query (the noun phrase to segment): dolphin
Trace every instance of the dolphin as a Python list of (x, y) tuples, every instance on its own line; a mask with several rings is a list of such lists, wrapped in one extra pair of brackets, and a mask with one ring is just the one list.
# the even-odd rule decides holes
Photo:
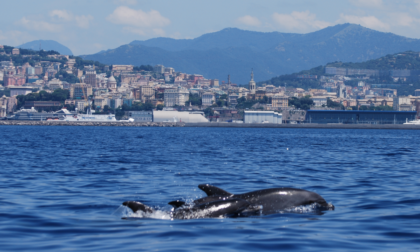
[[(255, 212), (259, 212), (262, 208), (260, 206), (252, 205), (248, 201), (240, 199), (232, 198), (224, 200), (217, 200), (206, 202), (199, 204), (195, 204), (191, 206), (186, 205), (184, 201), (173, 201), (168, 203), (174, 207), (170, 214), (172, 219), (191, 219), (206, 218), (229, 217), (241, 216), (249, 214), (255, 214)], [(149, 214), (154, 212), (154, 209), (150, 207), (139, 202), (133, 201), (127, 201), (122, 204), (131, 209), (134, 213), (138, 212), (149, 213)]]
[(285, 187), (281, 188), (275, 188), (259, 190), (241, 194), (233, 194), (215, 186), (207, 184), (200, 184), (198, 187), (206, 193), (207, 197), (195, 200), (194, 203), (199, 204), (221, 200), (227, 200), (232, 198), (245, 200), (254, 205), (262, 206), (261, 214), (272, 214), (284, 210), (291, 209), (295, 207), (315, 204), (316, 210), (322, 211), (327, 210), (334, 210), (334, 205), (327, 203), (325, 199), (315, 192), (307, 191), (302, 189), (288, 188)]

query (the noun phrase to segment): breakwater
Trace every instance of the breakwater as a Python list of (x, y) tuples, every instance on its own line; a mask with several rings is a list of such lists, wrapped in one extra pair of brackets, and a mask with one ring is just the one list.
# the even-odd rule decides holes
[(185, 125), (184, 123), (164, 122), (166, 123), (160, 122), (121, 122), (117, 121), (105, 122), (90, 122), (86, 121), (82, 122), (56, 121), (30, 121), (10, 120), (0, 121), (0, 126), (5, 125), (28, 126), (107, 126), (130, 127), (181, 127)]
[(117, 121), (111, 122), (80, 122), (58, 121), (30, 121), (7, 120), (3, 121), (0, 121), (0, 126), (5, 125), (28, 126), (104, 126), (127, 127), (213, 127), (236, 128), (287, 128), (320, 129), (397, 129), (416, 130), (420, 130), (420, 125), (389, 124), (255, 124), (233, 123), (220, 123), (214, 122), (204, 123), (156, 122), (121, 122)]

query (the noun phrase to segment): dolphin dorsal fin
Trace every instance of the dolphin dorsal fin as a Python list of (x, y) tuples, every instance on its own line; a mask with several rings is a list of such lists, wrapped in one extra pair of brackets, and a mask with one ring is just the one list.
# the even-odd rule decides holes
[(184, 201), (175, 200), (177, 201), (172, 201), (168, 203), (170, 205), (174, 207), (174, 208), (178, 208), (186, 204), (185, 203)]
[(232, 196), (232, 194), (226, 191), (215, 186), (214, 186), (207, 184), (201, 184), (197, 187), (202, 190), (208, 195), (206, 196)]

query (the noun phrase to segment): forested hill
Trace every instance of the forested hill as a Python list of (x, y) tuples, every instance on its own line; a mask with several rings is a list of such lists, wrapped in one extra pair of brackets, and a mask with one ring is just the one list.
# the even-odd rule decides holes
[[(319, 76), (325, 75), (325, 67), (335, 67), (357, 69), (388, 70), (420, 70), (420, 53), (413, 51), (406, 51), (406, 52), (391, 54), (376, 59), (358, 63), (348, 62), (345, 63), (341, 62), (334, 62), (324, 65), (291, 74), (281, 75), (266, 81), (258, 82), (257, 85), (270, 84), (277, 86), (284, 86), (308, 89), (309, 88), (320, 88), (320, 83)], [(413, 90), (420, 88), (420, 82), (415, 80), (399, 81), (395, 83), (391, 77), (384, 76), (363, 81), (370, 83), (392, 84), (402, 84), (401, 87), (398, 87), (399, 93), (407, 95), (413, 94)], [(318, 79), (302, 79), (297, 77), (300, 75), (317, 75)], [(357, 85), (358, 80), (357, 79), (350, 81), (346, 81), (345, 84), (352, 86)]]
[(358, 63), (348, 62), (349, 63), (338, 62), (330, 63), (325, 66), (332, 67), (336, 67), (358, 69), (386, 70), (420, 70), (420, 52), (408, 51), (402, 53), (390, 54), (380, 58)]

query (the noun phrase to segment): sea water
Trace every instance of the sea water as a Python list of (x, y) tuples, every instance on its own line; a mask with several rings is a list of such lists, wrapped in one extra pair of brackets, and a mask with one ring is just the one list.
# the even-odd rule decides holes
[[(386, 251), (420, 250), (420, 131), (384, 130), (194, 128), (162, 128), (1, 126), (0, 132), (0, 250), (55, 251), (59, 250), (104, 251), (150, 250), (171, 251), (254, 251), (259, 250), (338, 251), (361, 250)], [(294, 187), (316, 192), (335, 206), (335, 210), (318, 214), (303, 207), (271, 215), (242, 218), (225, 218), (182, 220), (172, 220), (168, 214), (171, 208), (166, 202), (177, 200), (191, 201), (206, 195), (196, 185), (209, 183), (232, 193), (241, 193), (273, 187)], [(121, 203), (128, 200), (136, 200), (160, 210), (153, 215), (134, 217)]]

